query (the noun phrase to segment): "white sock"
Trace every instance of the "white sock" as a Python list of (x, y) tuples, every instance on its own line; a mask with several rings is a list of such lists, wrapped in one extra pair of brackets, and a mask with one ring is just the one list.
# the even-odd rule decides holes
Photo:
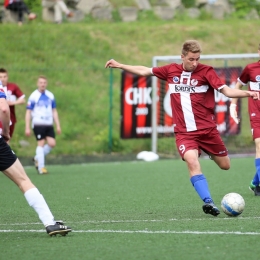
[(38, 215), (42, 223), (46, 226), (50, 225), (54, 225), (56, 222), (54, 221), (54, 217), (51, 212), (44, 198), (37, 188), (31, 188), (24, 193), (24, 195), (29, 205), (34, 208), (34, 209)]
[(51, 147), (47, 144), (45, 144), (43, 148), (44, 152), (44, 154), (45, 156), (51, 152), (52, 148), (53, 147)]
[(37, 146), (36, 151), (36, 157), (38, 161), (38, 168), (41, 169), (45, 166), (45, 161), (44, 152), (44, 148), (40, 146)]

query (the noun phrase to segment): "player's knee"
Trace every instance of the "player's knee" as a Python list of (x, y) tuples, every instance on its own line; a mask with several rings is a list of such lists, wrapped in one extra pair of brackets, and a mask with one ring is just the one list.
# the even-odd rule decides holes
[(56, 144), (55, 140), (53, 141), (48, 142), (49, 147), (52, 149), (56, 146)]
[(230, 163), (228, 162), (224, 162), (226, 163), (222, 163), (221, 165), (218, 166), (223, 170), (229, 170), (230, 168)]
[(195, 158), (190, 158), (189, 160), (185, 160), (190, 171), (196, 171), (199, 167), (200, 169), (200, 166), (199, 161)]

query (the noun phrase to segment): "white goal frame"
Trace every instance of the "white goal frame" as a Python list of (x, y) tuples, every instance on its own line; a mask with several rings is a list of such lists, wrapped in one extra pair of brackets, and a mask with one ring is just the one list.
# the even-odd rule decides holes
[[(158, 138), (157, 123), (157, 82), (157, 77), (153, 76), (152, 79), (152, 127), (151, 144), (151, 148), (152, 152), (157, 153), (157, 142)], [(224, 62), (230, 60), (238, 59), (242, 59), (259, 58), (259, 54), (255, 53), (245, 53), (243, 54), (220, 54), (202, 55), (200, 56), (200, 60), (223, 60)], [(152, 59), (152, 67), (156, 67), (158, 66), (158, 62), (165, 62), (172, 63), (170, 62), (180, 63), (181, 61), (181, 57), (182, 56), (179, 55), (175, 56), (154, 56)]]

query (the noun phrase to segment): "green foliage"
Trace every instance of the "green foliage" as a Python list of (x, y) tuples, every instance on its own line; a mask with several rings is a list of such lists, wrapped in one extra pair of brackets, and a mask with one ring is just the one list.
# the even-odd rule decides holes
[(155, 14), (152, 10), (143, 10), (145, 11), (140, 11), (138, 14), (138, 21), (142, 21), (145, 22), (145, 21), (149, 23), (149, 21), (155, 21), (159, 22), (160, 20), (161, 19), (157, 16)]
[(260, 2), (256, 0), (229, 0), (229, 1), (233, 6), (235, 10), (235, 11), (232, 15), (239, 18), (244, 18), (252, 9), (256, 9), (260, 15)]
[(120, 16), (119, 11), (117, 9), (113, 9), (112, 14), (113, 22), (122, 22), (122, 20)]
[(199, 20), (206, 21), (207, 20), (211, 20), (212, 18), (212, 14), (208, 12), (204, 9), (202, 8), (200, 13)]
[(41, 0), (25, 0), (25, 2), (30, 10), (35, 12), (36, 10), (38, 11), (42, 8), (41, 4)]
[[(92, 138), (99, 144), (98, 152), (102, 153), (115, 152), (123, 152), (124, 148), (124, 147), (122, 144), (122, 142), (116, 134), (113, 134), (112, 139), (113, 140), (109, 140), (108, 128), (101, 130)], [(111, 151), (109, 148), (110, 141), (112, 144)]]
[(183, 0), (181, 1), (185, 8), (190, 8), (195, 6), (196, 1), (194, 0)]

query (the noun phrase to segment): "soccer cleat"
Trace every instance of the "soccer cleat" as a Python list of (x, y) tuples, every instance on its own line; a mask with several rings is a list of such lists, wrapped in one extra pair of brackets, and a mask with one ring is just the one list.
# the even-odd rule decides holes
[(34, 163), (34, 165), (37, 171), (38, 171), (38, 160), (33, 157), (32, 160)]
[(55, 221), (57, 222), (53, 225), (48, 225), (46, 228), (46, 232), (51, 236), (55, 235), (55, 237), (58, 233), (60, 235), (65, 236), (70, 232), (73, 230), (69, 227), (68, 226), (64, 226), (64, 223), (61, 221)]
[(44, 167), (42, 168), (39, 170), (38, 169), (39, 174), (48, 174), (48, 172), (46, 168)]
[(213, 204), (215, 203), (205, 203), (202, 207), (203, 210), (205, 214), (210, 214), (214, 216), (216, 216), (220, 214), (220, 212), (218, 208)]
[(256, 187), (252, 182), (252, 180), (249, 186), (249, 190), (253, 192), (254, 194), (255, 192)]
[(254, 192), (255, 196), (260, 196), (260, 186), (258, 185), (259, 186), (255, 186)]

